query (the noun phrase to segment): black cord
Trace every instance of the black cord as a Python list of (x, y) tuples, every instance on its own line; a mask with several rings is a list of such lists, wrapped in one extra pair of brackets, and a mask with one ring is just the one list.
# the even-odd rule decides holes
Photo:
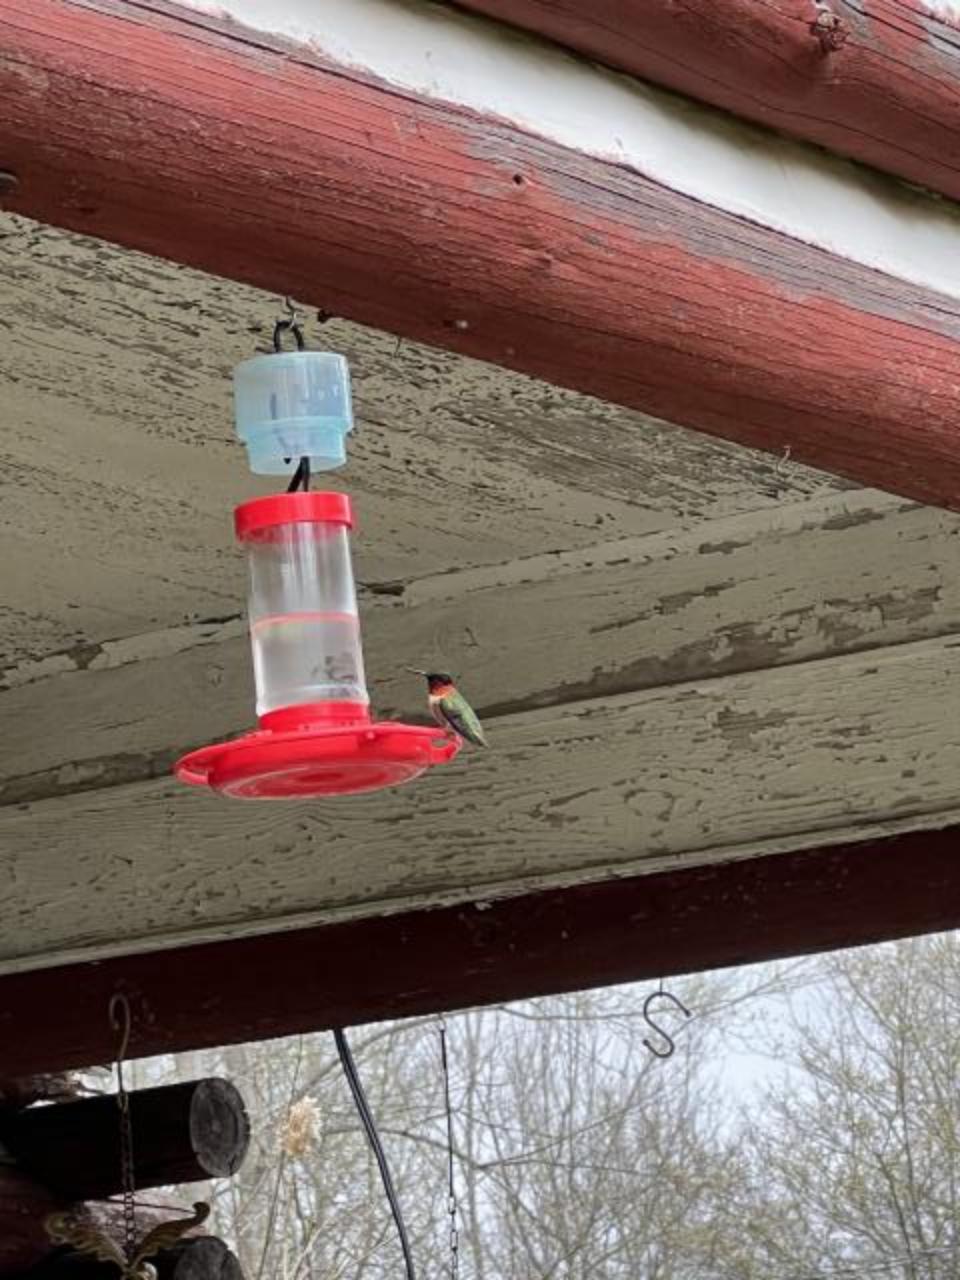
[[(290, 318), (278, 320), (274, 326), (273, 337), (274, 352), (278, 354), (282, 352), (284, 334), (289, 333), (293, 336), (297, 351), (302, 351), (306, 348), (302, 328), (296, 317), (296, 311), (288, 299), (286, 304), (291, 311)], [(288, 494), (302, 488), (305, 493), (310, 488), (310, 466), (309, 457), (302, 456), (287, 489)], [(276, 416), (275, 405), (272, 409), (272, 417)]]
[(309, 456), (302, 456), (287, 489), (288, 494), (297, 491), (300, 487), (305, 492), (309, 491), (310, 483), (310, 461)]
[(378, 1164), (383, 1184), (399, 1237), (406, 1269), (407, 1280), (415, 1280), (415, 1271), (409, 1242), (401, 1210), (383, 1147), (358, 1074), (357, 1068), (343, 1030), (335, 1029), (333, 1034), (341, 1063), (365, 1132)]
[(450, 1079), (446, 1024), (441, 1016), (439, 1028), (447, 1135), (448, 1185), (448, 1200), (447, 1207), (450, 1220), (450, 1230), (451, 1274), (452, 1280), (458, 1280), (460, 1251), (458, 1216), (458, 1204), (456, 1192), (455, 1169), (455, 1146), (453, 1112), (451, 1100)]

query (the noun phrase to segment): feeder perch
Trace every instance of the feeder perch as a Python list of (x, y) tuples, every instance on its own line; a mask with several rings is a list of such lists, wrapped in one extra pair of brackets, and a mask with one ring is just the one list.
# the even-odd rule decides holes
[(354, 427), (348, 361), (338, 353), (300, 350), (259, 355), (240, 363), (234, 371), (235, 418), (237, 433), (246, 446), (250, 470), (257, 474), (281, 475), (289, 473), (291, 460), (307, 457), (314, 472), (337, 469), (346, 463), (346, 436)]
[(353, 509), (346, 494), (330, 492), (294, 492), (251, 500), (235, 508), (235, 534), (247, 553), (250, 574), (249, 613), (259, 729), (234, 740), (202, 748), (183, 757), (174, 767), (179, 780), (238, 798), (294, 798), (371, 791), (410, 781), (429, 767), (454, 758), (460, 741), (433, 726), (371, 721), (364, 673), (359, 621), (349, 545)]

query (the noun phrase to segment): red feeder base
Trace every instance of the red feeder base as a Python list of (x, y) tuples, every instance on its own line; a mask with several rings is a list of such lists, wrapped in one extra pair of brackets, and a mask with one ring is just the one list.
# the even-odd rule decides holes
[(374, 791), (411, 781), (432, 766), (450, 761), (460, 749), (460, 740), (438, 728), (394, 722), (372, 722), (365, 707), (342, 719), (344, 708), (324, 708), (289, 708), (261, 718), (261, 728), (234, 740), (201, 748), (181, 758), (173, 768), (178, 779), (193, 786), (205, 786), (229, 797), (245, 799), (293, 799)]

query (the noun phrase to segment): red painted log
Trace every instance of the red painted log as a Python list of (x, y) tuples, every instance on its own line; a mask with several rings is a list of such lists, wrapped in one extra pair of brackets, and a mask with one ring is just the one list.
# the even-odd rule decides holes
[(788, 445), (794, 459), (915, 498), (960, 509), (960, 304), (739, 220), (619, 168), (455, 108), (419, 99), (317, 61), (307, 51), (150, 0), (0, 0), (0, 168), (15, 171), (20, 180), (7, 208), (320, 304), (332, 312), (500, 363), (730, 439), (779, 452)]
[[(145, 1055), (250, 1041), (347, 1025), (815, 952), (960, 926), (960, 828), (947, 829), (551, 891), (483, 905), (423, 911), (0, 977), (0, 1046), (15, 1072), (75, 1065), (109, 1056), (112, 1046), (104, 1012), (114, 990), (127, 992), (135, 1015), (131, 1053)], [(184, 998), (184, 974), (190, 974), (189, 998)]]
[(960, 23), (935, 14), (925, 0), (876, 0), (854, 4), (846, 0), (762, 0), (590, 0), (454, 0), (458, 4), (550, 38), (593, 59), (960, 199)]

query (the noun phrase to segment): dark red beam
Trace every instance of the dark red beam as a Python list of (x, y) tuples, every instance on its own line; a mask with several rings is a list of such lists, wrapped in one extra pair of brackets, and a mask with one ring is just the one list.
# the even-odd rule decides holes
[(960, 23), (936, 16), (922, 0), (872, 0), (867, 4), (836, 0), (820, 5), (811, 0), (590, 0), (458, 0), (459, 5), (545, 36), (598, 61), (960, 199)]
[(734, 218), (624, 170), (458, 109), (404, 94), (245, 30), (150, 0), (0, 0), (0, 167), (19, 175), (8, 208), (283, 293), (305, 296), (337, 314), (503, 364), (733, 440), (779, 452), (789, 445), (793, 459), (922, 500), (960, 509), (960, 304)]
[(0, 978), (0, 1077), (109, 1061), (116, 1044), (106, 1013), (112, 993), (123, 990), (130, 998), (135, 1019), (131, 1053), (138, 1056), (246, 1041), (685, 972), (748, 963), (960, 926), (960, 827), (947, 830), (683, 870), (505, 900), (480, 909), (472, 905), (315, 928)]

